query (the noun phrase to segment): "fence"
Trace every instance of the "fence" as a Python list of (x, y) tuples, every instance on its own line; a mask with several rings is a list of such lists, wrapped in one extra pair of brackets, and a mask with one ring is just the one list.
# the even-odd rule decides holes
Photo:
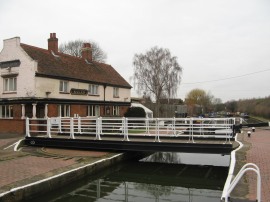
[(30, 137), (33, 135), (45, 135), (51, 139), (52, 135), (63, 134), (69, 134), (71, 139), (75, 139), (75, 136), (86, 135), (95, 135), (97, 140), (101, 140), (103, 135), (123, 135), (123, 140), (128, 141), (130, 136), (135, 135), (154, 136), (156, 141), (160, 141), (160, 136), (175, 137), (188, 137), (190, 141), (194, 142), (194, 137), (214, 138), (226, 138), (226, 140), (230, 141), (234, 134), (235, 118), (151, 118), (127, 118), (91, 117), (77, 117), (73, 118), (67, 117), (51, 117), (53, 118), (41, 119), (34, 119), (26, 118), (26, 136)]

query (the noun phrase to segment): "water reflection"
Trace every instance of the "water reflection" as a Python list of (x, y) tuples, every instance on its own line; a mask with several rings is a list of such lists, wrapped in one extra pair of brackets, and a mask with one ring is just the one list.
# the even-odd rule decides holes
[[(90, 176), (86, 179), (46, 195), (31, 201), (51, 201), (55, 202), (82, 201), (138, 201), (142, 202), (153, 201), (162, 201), (209, 202), (220, 201), (221, 194), (228, 171), (228, 167), (207, 165), (192, 165), (184, 164), (185, 158), (189, 159), (194, 157), (187, 156), (177, 153), (170, 153), (166, 152), (152, 155), (138, 162), (130, 162), (115, 166), (95, 176)], [(180, 162), (182, 164), (175, 164)]]
[(141, 160), (141, 162), (156, 162), (165, 163), (178, 164), (199, 165), (223, 166), (228, 167), (230, 163), (230, 155), (216, 154), (208, 154), (190, 153), (186, 153), (166, 152), (157, 152)]

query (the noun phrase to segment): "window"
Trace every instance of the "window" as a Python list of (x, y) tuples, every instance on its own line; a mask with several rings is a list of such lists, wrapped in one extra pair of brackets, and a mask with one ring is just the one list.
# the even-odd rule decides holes
[(11, 105), (0, 105), (0, 118), (13, 118), (13, 106)]
[(113, 115), (115, 116), (119, 116), (119, 110), (120, 112), (119, 107), (120, 106), (113, 106)]
[(4, 78), (4, 92), (12, 92), (17, 91), (17, 77), (13, 77), (9, 78)]
[(99, 86), (98, 85), (90, 84), (89, 87), (89, 94), (92, 95), (98, 95), (99, 91), (98, 93), (98, 88)]
[(59, 92), (68, 93), (68, 81), (60, 81)]
[(119, 88), (115, 87), (113, 89), (113, 97), (118, 98), (119, 96)]
[(59, 105), (58, 108), (58, 116), (63, 117), (70, 117), (70, 105)]
[(100, 107), (97, 105), (89, 105), (87, 111), (87, 116), (99, 116), (100, 114)]

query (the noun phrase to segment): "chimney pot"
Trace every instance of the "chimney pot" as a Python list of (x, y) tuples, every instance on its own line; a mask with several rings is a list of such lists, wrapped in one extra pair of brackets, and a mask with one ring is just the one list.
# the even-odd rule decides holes
[(89, 43), (84, 43), (82, 49), (82, 58), (88, 60), (86, 61), (92, 62), (92, 53), (91, 44)]
[(48, 50), (51, 51), (53, 51), (56, 55), (58, 52), (58, 38), (56, 38), (56, 33), (50, 33), (50, 38), (48, 40)]

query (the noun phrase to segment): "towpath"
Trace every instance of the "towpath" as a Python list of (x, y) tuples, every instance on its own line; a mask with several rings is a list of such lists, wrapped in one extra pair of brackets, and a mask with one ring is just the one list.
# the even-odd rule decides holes
[[(260, 168), (262, 183), (262, 202), (270, 202), (270, 127), (263, 128), (256, 128), (255, 132), (252, 132), (251, 128), (244, 128), (243, 133), (238, 135), (238, 139), (243, 143), (243, 147), (237, 152), (236, 157), (237, 163), (236, 161), (235, 175), (245, 163), (254, 163)], [(248, 200), (252, 201), (256, 201), (257, 195), (256, 197), (257, 189), (256, 190), (257, 182), (257, 175), (253, 172), (248, 171), (240, 182), (236, 187), (232, 194), (232, 197), (242, 199), (243, 201)], [(249, 138), (247, 132), (251, 130), (251, 135)]]

